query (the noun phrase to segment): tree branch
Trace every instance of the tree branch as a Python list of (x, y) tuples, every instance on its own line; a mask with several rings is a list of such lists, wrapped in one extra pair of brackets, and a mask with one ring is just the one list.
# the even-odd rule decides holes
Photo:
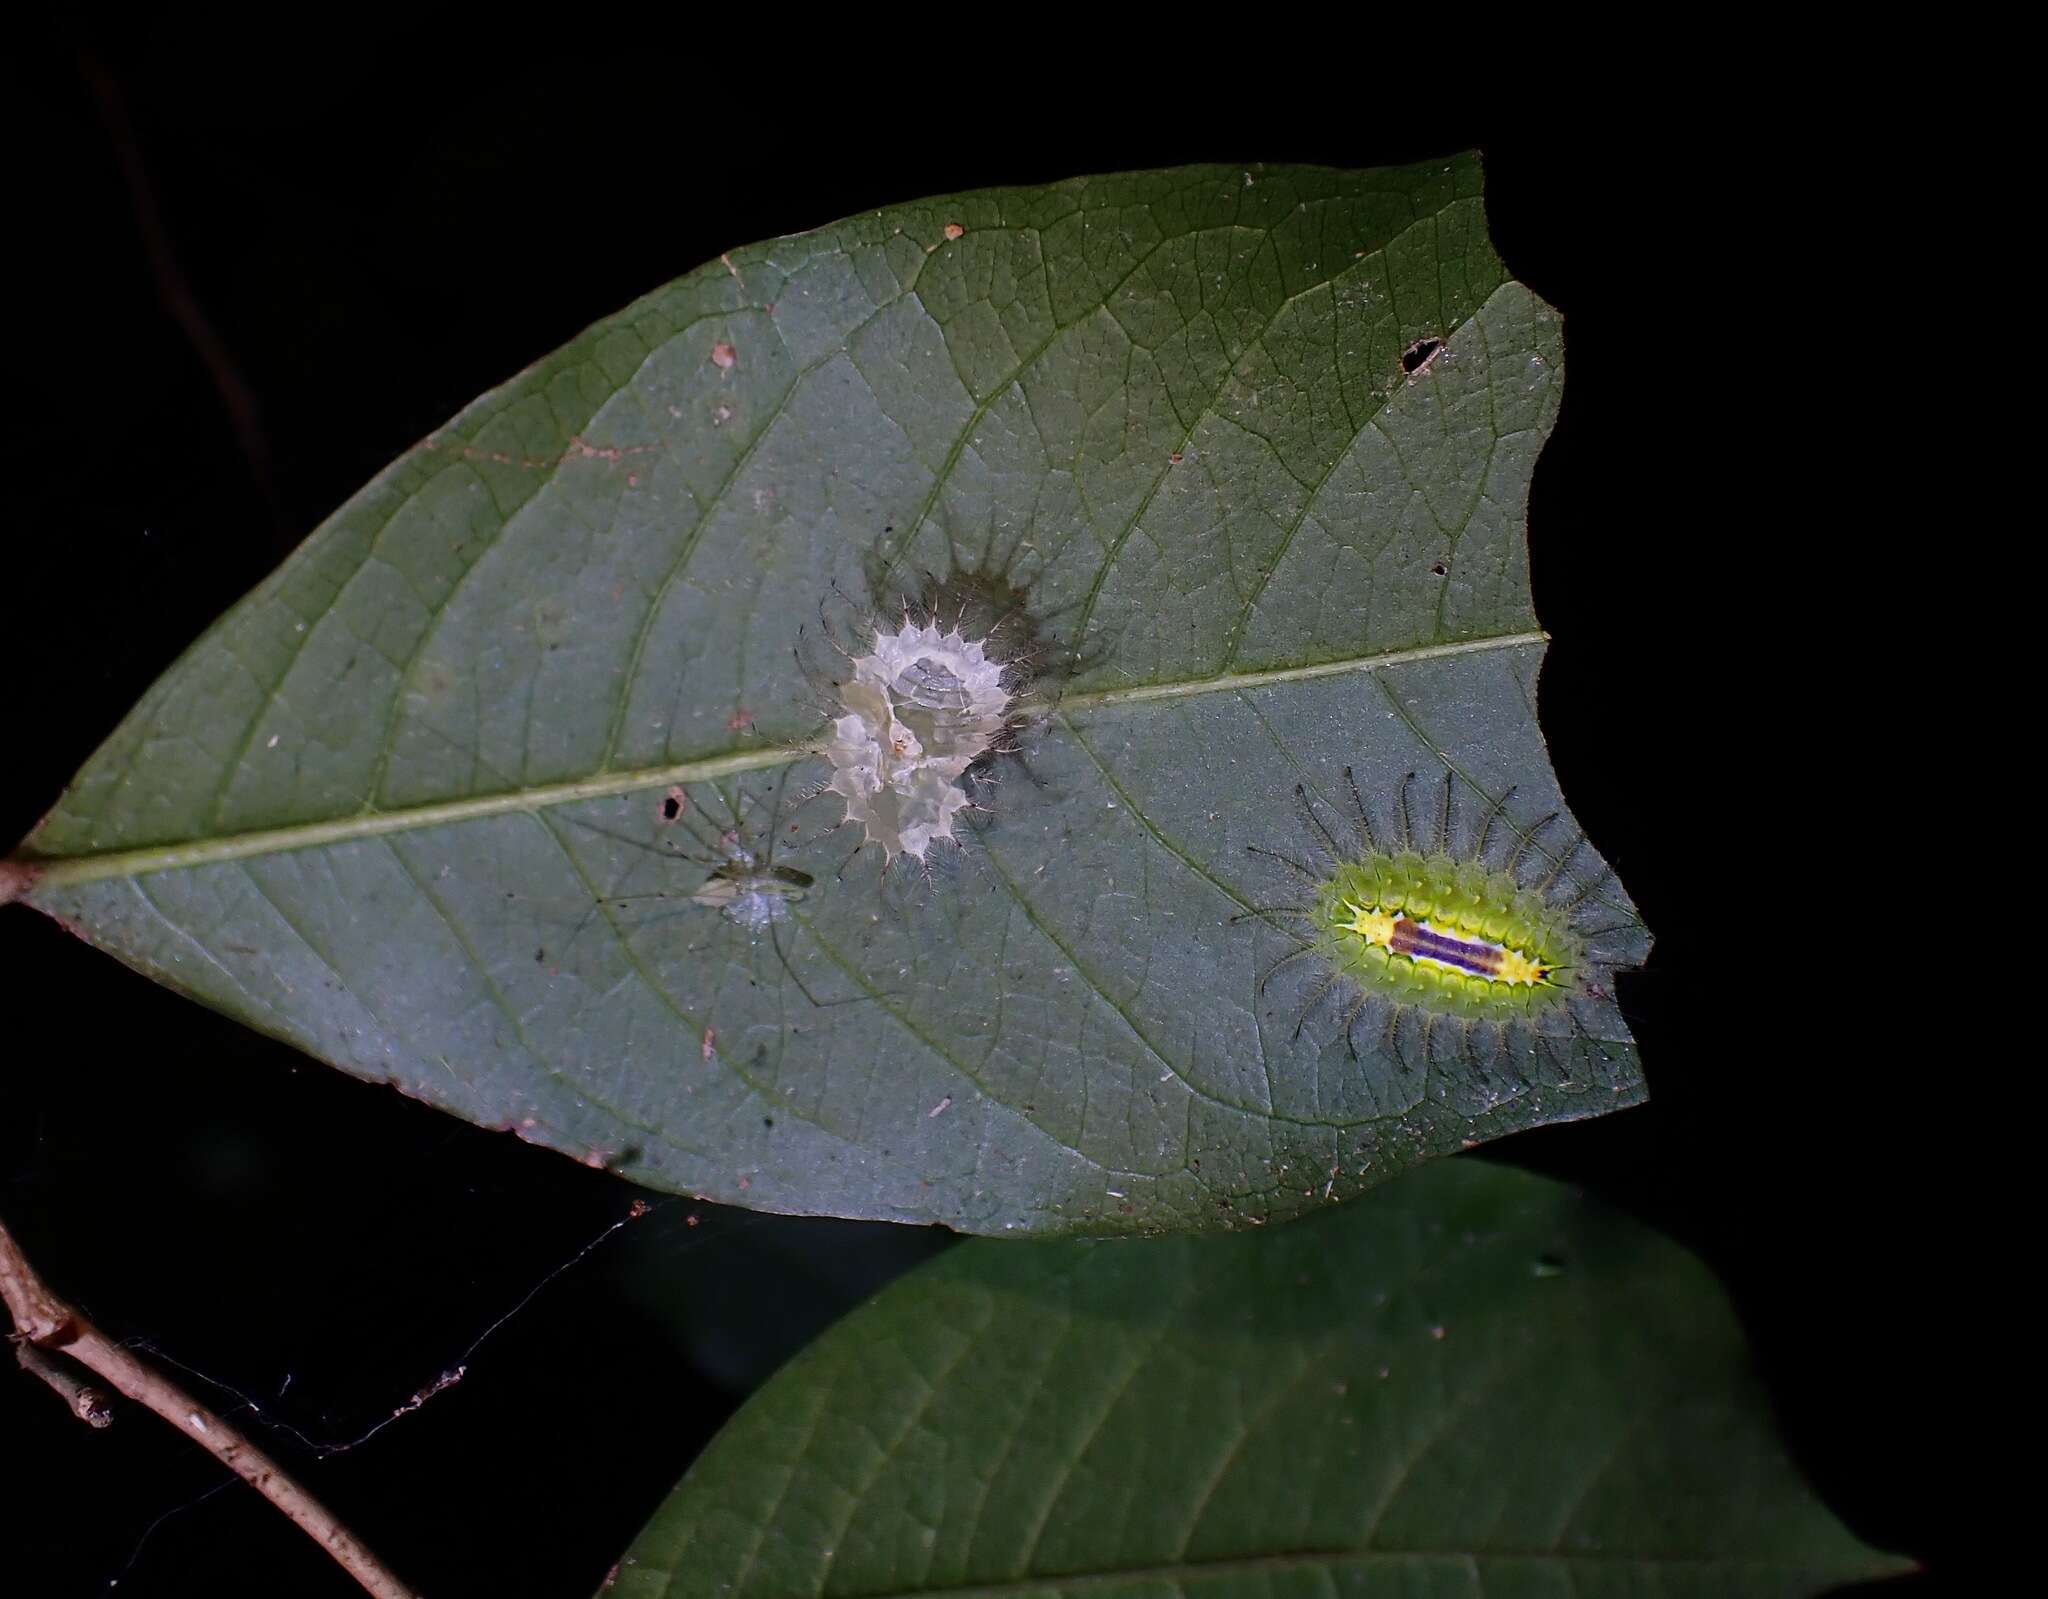
[(230, 1424), (101, 1334), (78, 1310), (55, 1295), (40, 1279), (0, 1222), (0, 1294), (14, 1322), (24, 1364), (48, 1380), (44, 1367), (54, 1365), (43, 1352), (55, 1349), (95, 1373), (127, 1397), (151, 1409), (222, 1462), (293, 1520), (376, 1599), (416, 1599), (415, 1595), (302, 1486)]

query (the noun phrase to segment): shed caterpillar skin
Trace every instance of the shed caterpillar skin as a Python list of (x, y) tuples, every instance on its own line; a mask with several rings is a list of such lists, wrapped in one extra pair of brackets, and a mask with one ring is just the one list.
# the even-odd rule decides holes
[[(884, 869), (906, 856), (930, 877), (945, 846), (963, 847), (969, 813), (990, 812), (997, 761), (1020, 755), (1029, 730), (1046, 716), (1061, 681), (1079, 663), (1045, 632), (1047, 624), (1002, 568), (965, 567), (956, 562), (943, 579), (930, 573), (880, 621), (835, 587), (833, 612), (820, 604), (822, 635), (839, 660), (825, 673), (796, 651), (826, 726), (812, 750), (833, 769), (804, 799), (831, 793), (845, 809), (832, 829), (859, 828), (859, 849), (879, 848)], [(879, 570), (869, 577), (870, 592), (886, 593), (889, 575)]]
[(938, 842), (957, 842), (955, 823), (959, 812), (971, 803), (963, 782), (970, 766), (994, 748), (1003, 735), (1011, 702), (1002, 662), (989, 658), (984, 640), (966, 638), (957, 623), (942, 632), (933, 620), (914, 622), (906, 610), (900, 628), (876, 632), (869, 653), (848, 657), (851, 673), (835, 686), (843, 712), (832, 721), (832, 735), (822, 751), (835, 769), (825, 788), (845, 801), (847, 823), (862, 826), (865, 842), (881, 847), (885, 865), (901, 853), (923, 861)]

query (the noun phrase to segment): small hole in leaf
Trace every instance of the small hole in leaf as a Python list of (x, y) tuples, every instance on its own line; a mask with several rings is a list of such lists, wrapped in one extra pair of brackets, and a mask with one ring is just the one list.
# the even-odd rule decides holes
[(1443, 576), (1447, 574), (1447, 565), (1440, 560), (1432, 564), (1430, 570), (1434, 575)]
[(1401, 362), (1404, 373), (1412, 375), (1424, 368), (1442, 347), (1442, 340), (1431, 337), (1417, 340), (1402, 355)]

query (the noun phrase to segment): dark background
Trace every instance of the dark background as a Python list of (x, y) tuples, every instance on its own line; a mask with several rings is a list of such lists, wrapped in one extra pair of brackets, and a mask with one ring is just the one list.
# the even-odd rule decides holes
[[(423, 48), (411, 35), (308, 45), (281, 71), (198, 50), (56, 49), (18, 65), (10, 96), (33, 130), (12, 167), (18, 290), (1, 660), (11, 723), (0, 760), (0, 846), (21, 836), (162, 667), (351, 491), (466, 401), (635, 296), (734, 245), (930, 193), (1204, 159), (1384, 165), (1482, 146), (1493, 235), (1512, 272), (1566, 313), (1570, 379), (1530, 511), (1537, 610), (1556, 639), (1542, 678), (1542, 717), (1567, 794), (1660, 937), (1652, 967), (1624, 987), (1654, 1091), (1647, 1109), (1506, 1140), (1488, 1153), (1583, 1182), (1695, 1246), (1733, 1289), (1790, 1442), (1824, 1495), (1865, 1539), (1951, 1573), (1968, 1551), (1947, 1499), (1957, 1298), (1944, 1288), (1902, 1014), (1846, 1029), (1806, 982), (1812, 949), (1772, 931), (1776, 868), (1812, 842), (1748, 711), (1794, 543), (1759, 514), (1785, 324), (1751, 319), (1784, 286), (1758, 236), (1793, 226), (1745, 154), (1591, 124), (1585, 137), (1535, 130), (1528, 82), (1454, 96), (1412, 79), (1362, 80), (1338, 110), (1308, 111), (1247, 62), (1248, 84), (1171, 105), (1099, 104), (1109, 73), (1079, 71), (1063, 108), (1030, 116), (954, 95), (945, 72), (799, 96), (735, 45), (715, 59), (621, 48), (583, 60), (550, 49), (554, 19), (522, 60)], [(627, 1210), (638, 1190), (324, 1068), (147, 983), (24, 909), (1, 912), (0, 1210), (46, 1275), (105, 1327), (220, 1381), (321, 1444), (360, 1437)], [(358, 1448), (322, 1457), (254, 1427), (398, 1571), (431, 1595), (586, 1595), (737, 1401), (818, 1329), (944, 1241), (931, 1231), (760, 1217), (670, 1199), (570, 1267), (468, 1356), (467, 1379)], [(297, 1530), (233, 1483), (198, 1451), (130, 1407), (106, 1433), (78, 1426), (43, 1389), (0, 1369), (0, 1446), (29, 1470), (0, 1501), (5, 1570), (34, 1595), (355, 1595)], [(1597, 103), (1606, 85), (1564, 80), (1545, 94)], [(1749, 515), (1727, 515), (1729, 478), (1747, 476)], [(1935, 1592), (1931, 1573), (1883, 1591)]]

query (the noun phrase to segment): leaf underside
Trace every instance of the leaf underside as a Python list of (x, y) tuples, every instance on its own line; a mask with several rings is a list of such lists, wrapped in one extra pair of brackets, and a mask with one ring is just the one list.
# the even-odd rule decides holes
[[(1523, 523), (1530, 472), (1559, 400), (1561, 337), (1555, 313), (1505, 275), (1485, 236), (1476, 156), (1396, 170), (1182, 169), (924, 201), (736, 251), (637, 302), (481, 399), (382, 472), (162, 677), (24, 845), (33, 901), (130, 965), (344, 1069), (658, 1187), (769, 1209), (929, 1222), (985, 1233), (1183, 1229), (1271, 1219), (1359, 1191), (1434, 1153), (1640, 1099), (1638, 1059), (1613, 1006), (1589, 1000), (1566, 1047), (1475, 1051), (1347, 1032), (1308, 960), (1259, 985), (1287, 941), (1251, 911), (1301, 897), (1287, 867), (1247, 849), (1313, 850), (1294, 792), (1347, 805), (1346, 767), (1384, 817), (1409, 772), (1487, 803), (1513, 792), (1512, 826), (1564, 810), (1533, 714), (1542, 640), (1530, 605)], [(816, 749), (847, 615), (888, 615), (931, 574), (1018, 591), (1043, 649), (1036, 716), (981, 790), (967, 846), (926, 876), (850, 851)], [(1649, 947), (1631, 905), (1564, 816), (1533, 853), (1597, 884), (1617, 966)], [(706, 886), (735, 842), (785, 873), (774, 920), (748, 927)]]
[(689, 1472), (622, 1561), (607, 1599), (808, 1599), (822, 1595), (1253, 1599), (1390, 1594), (1472, 1599), (1803, 1595), (1904, 1566), (1861, 1545), (1813, 1498), (1775, 1437), (1733, 1317), (1709, 1273), (1675, 1244), (1553, 1182), (1468, 1159), (1440, 1162), (1353, 1206), (1257, 1237), (1063, 1242), (1028, 1249), (969, 1242), (906, 1277), (822, 1337), (747, 1403)]

